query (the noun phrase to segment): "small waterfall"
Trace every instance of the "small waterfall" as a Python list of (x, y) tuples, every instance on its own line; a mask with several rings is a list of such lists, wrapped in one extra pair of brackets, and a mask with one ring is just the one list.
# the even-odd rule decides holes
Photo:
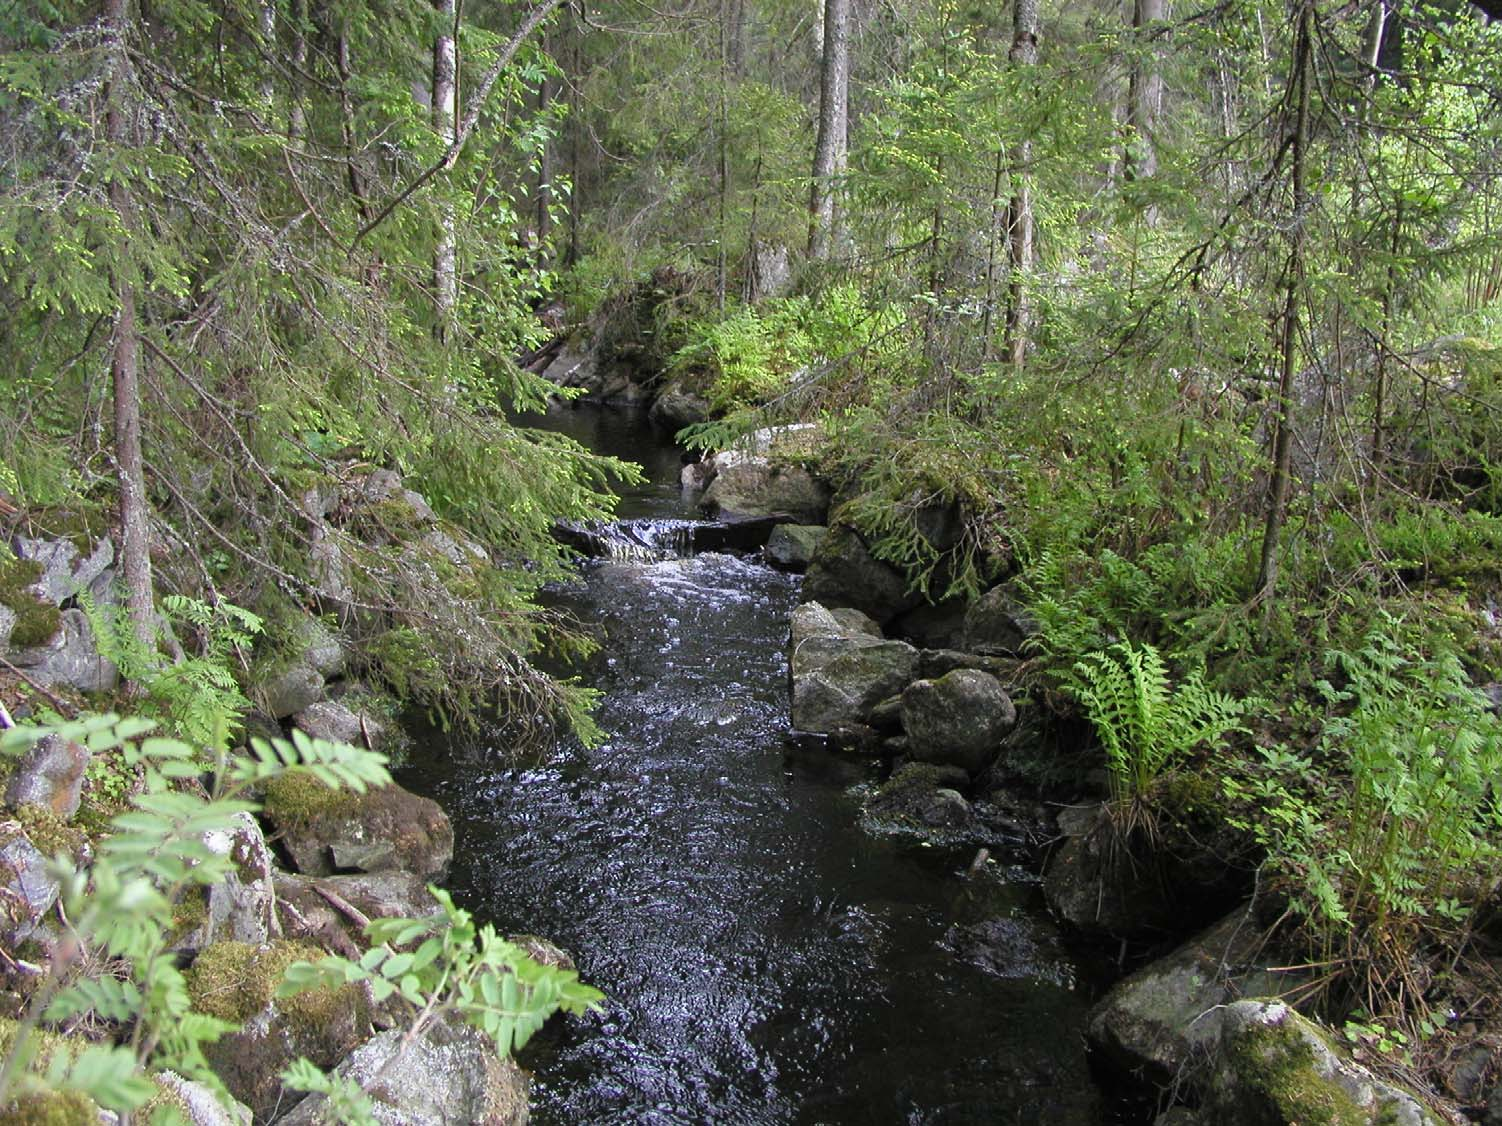
[(611, 523), (596, 529), (599, 556), (618, 562), (647, 563), (691, 556), (695, 549), (695, 532), (698, 522), (686, 519), (666, 518), (640, 518)]

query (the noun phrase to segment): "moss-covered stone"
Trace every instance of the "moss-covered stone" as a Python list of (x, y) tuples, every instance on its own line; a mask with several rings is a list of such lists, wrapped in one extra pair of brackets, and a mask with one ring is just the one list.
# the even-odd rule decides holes
[(445, 869), (452, 855), (453, 833), (449, 820), (437, 803), (393, 785), (359, 794), (330, 788), (308, 777), (284, 777), (268, 786), (262, 816), (278, 833), (297, 870), (307, 875), (329, 875), (341, 871), (368, 871), (402, 870), (435, 877)]
[[(274, 942), (261, 947), (242, 942), (226, 941), (215, 943), (202, 951), (186, 975), (189, 992), (195, 1010), (234, 1023), (242, 1023), (271, 1004), (288, 966), (298, 961), (317, 961), (324, 953), (314, 946), (295, 942)], [(336, 989), (314, 991), (278, 1002), (284, 1011), (315, 1015), (329, 1007), (333, 997), (319, 998), (319, 994), (337, 994)]]
[(100, 1112), (96, 1104), (86, 1096), (77, 1092), (60, 1092), (48, 1091), (25, 1094), (0, 1110), (0, 1126), (98, 1126)]
[(288, 966), (297, 961), (317, 961), (323, 951), (306, 943), (277, 941), (261, 946), (240, 942), (220, 942), (205, 948), (186, 975), (194, 1010), (242, 1025), (241, 1029), (204, 1048), (207, 1060), (230, 1092), (262, 1119), (297, 1100), (295, 1095), (282, 1089), (279, 1076), (285, 1065), (302, 1056), (324, 1069), (337, 1063), (369, 1033), (369, 1014), (365, 996), (357, 985), (318, 988), (286, 999), (274, 996)]
[(285, 773), (267, 783), (262, 813), (280, 826), (300, 828), (316, 828), (347, 817), (358, 805), (358, 796), (351, 791), (332, 788), (306, 774)]
[(1317, 1070), (1314, 1046), (1290, 1023), (1261, 1025), (1248, 1029), (1234, 1044), (1226, 1056), (1244, 1089), (1256, 1092), (1270, 1104), (1268, 1108), (1277, 1121), (1309, 1126), (1368, 1126), (1371, 1120), (1344, 1090), (1331, 1082)]
[(0, 604), (10, 609), (16, 616), (8, 642), (12, 648), (30, 648), (43, 644), (55, 635), (61, 623), (61, 613), (58, 607), (36, 596), (30, 588), (42, 577), (43, 569), (40, 563), (32, 560), (12, 560), (0, 565)]
[(76, 857), (86, 849), (89, 843), (88, 834), (81, 828), (71, 824), (58, 814), (50, 809), (37, 805), (26, 803), (14, 808), (11, 815), (22, 827), (27, 837), (38, 850), (48, 857), (61, 853)]
[(1214, 1011), (1220, 1034), (1204, 1104), (1208, 1119), (1224, 1126), (1435, 1126), (1440, 1120), (1413, 1094), (1381, 1080), (1349, 1059), (1322, 1029), (1277, 1001), (1238, 1001)]

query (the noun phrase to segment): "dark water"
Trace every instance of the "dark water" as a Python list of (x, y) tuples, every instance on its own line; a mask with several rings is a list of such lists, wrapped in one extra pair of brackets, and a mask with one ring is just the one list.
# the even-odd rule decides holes
[[(456, 756), (437, 743), (420, 750), (403, 783), (439, 799), (454, 819), (459, 848), (449, 882), (466, 904), (507, 931), (545, 934), (575, 954), (583, 976), (610, 997), (604, 1014), (556, 1024), (522, 1055), (534, 1075), (535, 1123), (1097, 1123), (1102, 1117), (1084, 1064), (1081, 1031), (1086, 1001), (1025, 869), (1006, 856), (971, 881), (958, 878), (971, 857), (863, 833), (857, 826), (861, 791), (873, 779), (867, 765), (788, 743), (785, 638), (797, 581), (744, 558), (707, 554), (653, 562), (593, 561), (555, 598), (599, 629), (604, 648), (580, 674), (605, 694), (598, 718), (608, 738), (595, 749), (566, 745), (538, 763), (508, 766)], [(616, 414), (570, 411), (571, 432), (595, 448), (643, 462), (653, 480), (622, 499), (624, 518), (687, 516), (676, 483), (678, 457)], [(978, 928), (990, 937), (983, 955), (968, 938)]]

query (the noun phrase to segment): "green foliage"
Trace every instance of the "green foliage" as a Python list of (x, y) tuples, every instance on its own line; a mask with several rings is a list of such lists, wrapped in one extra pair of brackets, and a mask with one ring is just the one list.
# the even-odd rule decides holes
[(1173, 684), (1159, 652), (1152, 646), (1122, 642), (1103, 652), (1090, 653), (1075, 664), (1069, 689), (1092, 722), (1106, 752), (1114, 799), (1122, 806), (1146, 799), (1157, 779), (1197, 746), (1218, 743), (1233, 731), (1244, 730), (1238, 723), (1251, 706), (1207, 687), (1199, 670)]
[(173, 732), (191, 744), (222, 753), (250, 704), (232, 670), (234, 665), (244, 661), (263, 625), (260, 616), (226, 601), (210, 604), (181, 595), (168, 595), (161, 600), (162, 618), (183, 656), (168, 662), (158, 649), (142, 645), (122, 604), (98, 604), (85, 593), (78, 600), (89, 618), (100, 654), (116, 664), (124, 677), (145, 689), (142, 713), (163, 720)]
[(490, 925), (477, 927), (471, 914), (457, 907), (441, 888), (428, 888), (443, 909), (443, 914), (422, 919), (380, 919), (365, 928), (373, 947), (358, 961), (332, 956), (317, 962), (290, 965), (279, 996), (294, 996), (302, 991), (350, 982), (367, 983), (377, 1004), (397, 995), (421, 1010), (410, 1034), (451, 1013), (488, 1035), (503, 1057), (521, 1048), (554, 1012), (581, 1013), (598, 1008), (604, 994), (579, 982), (577, 971), (537, 962), (520, 946), (502, 939)]
[[(198, 749), (178, 740), (149, 735), (153, 721), (107, 715), (44, 727), (22, 725), (0, 734), (0, 752), (14, 756), (47, 733), (78, 741), (97, 753), (118, 751), (128, 766), (142, 770), (145, 788), (133, 797), (131, 809), (114, 817), (85, 869), (60, 856), (54, 862), (67, 922), (51, 971), (12, 1042), (0, 1075), (0, 1101), (39, 1090), (78, 1091), (119, 1114), (139, 1108), (156, 1093), (146, 1073), (167, 1068), (223, 1092), (204, 1057), (202, 1047), (236, 1026), (193, 1009), (185, 977), (168, 951), (175, 903), (191, 890), (211, 887), (231, 874), (235, 860), (207, 843), (209, 834), (235, 832), (239, 818), (256, 807), (242, 797), (248, 786), (290, 774), (303, 774), (358, 791), (390, 782), (381, 755), (315, 739), (258, 741), (249, 756), (220, 760), (207, 797), (198, 784), (204, 768)], [(25, 1070), (29, 1047), (39, 1026), (75, 1026), (84, 1021), (114, 1032), (117, 1042), (92, 1045), (76, 1053), (55, 1053), (42, 1073)]]

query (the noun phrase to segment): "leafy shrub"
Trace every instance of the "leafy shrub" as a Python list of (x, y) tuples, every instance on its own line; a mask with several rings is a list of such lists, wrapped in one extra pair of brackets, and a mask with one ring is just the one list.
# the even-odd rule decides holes
[(1454, 944), (1475, 902), (1502, 879), (1502, 814), (1495, 782), (1502, 773), (1502, 724), (1453, 656), (1428, 657), (1405, 648), (1394, 637), (1400, 623), (1388, 619), (1369, 631), (1360, 651), (1328, 653), (1329, 678), (1318, 685), (1328, 714), (1320, 740), (1311, 752), (1281, 747), (1264, 751), (1259, 769), (1226, 783), (1230, 796), (1251, 801), (1259, 817), (1252, 827), (1262, 836), (1291, 904), (1340, 978), (1353, 983), (1367, 1012), (1396, 1016), (1407, 1006), (1420, 1005), (1424, 989), (1409, 990), (1412, 956), (1422, 943)]

